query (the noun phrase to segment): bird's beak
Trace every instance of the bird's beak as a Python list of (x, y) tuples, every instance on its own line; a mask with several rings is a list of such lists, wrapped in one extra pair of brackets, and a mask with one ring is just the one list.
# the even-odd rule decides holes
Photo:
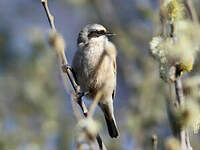
[(107, 31), (105, 35), (108, 36), (115, 36), (117, 34), (112, 33), (108, 31)]

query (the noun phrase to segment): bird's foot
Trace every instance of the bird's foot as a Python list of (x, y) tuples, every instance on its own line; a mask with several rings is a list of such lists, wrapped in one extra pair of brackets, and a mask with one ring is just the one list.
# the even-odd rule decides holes
[(78, 92), (77, 94), (77, 98), (80, 99), (84, 96), (85, 96), (85, 93), (83, 92)]
[(68, 68), (70, 70), (72, 70), (71, 66), (69, 64), (65, 64), (63, 65), (62, 66), (62, 71), (66, 73), (67, 73)]

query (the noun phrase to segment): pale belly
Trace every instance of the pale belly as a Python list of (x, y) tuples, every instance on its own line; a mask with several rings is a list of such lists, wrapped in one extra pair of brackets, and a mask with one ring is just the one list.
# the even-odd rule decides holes
[[(83, 71), (79, 77), (78, 82), (79, 82), (81, 89), (83, 92), (87, 92), (91, 93), (88, 96), (88, 97), (93, 98), (96, 94), (102, 87), (102, 86), (106, 86), (106, 90), (107, 90), (105, 93), (108, 94), (103, 96), (105, 97), (111, 95), (112, 95), (113, 90), (115, 89), (116, 81), (116, 77), (113, 70), (113, 66), (112, 62), (108, 56), (105, 56), (103, 59), (101, 64), (99, 66), (99, 61), (98, 59), (94, 60), (88, 59), (91, 60), (86, 62), (86, 61), (82, 63)], [(109, 91), (111, 92), (107, 92), (107, 91)]]

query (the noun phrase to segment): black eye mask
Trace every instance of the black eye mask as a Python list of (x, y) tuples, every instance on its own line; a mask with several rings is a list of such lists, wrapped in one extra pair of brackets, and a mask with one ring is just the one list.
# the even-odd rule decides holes
[(95, 30), (96, 31), (92, 31), (88, 34), (88, 38), (97, 37), (107, 34), (106, 33), (104, 30), (99, 31)]

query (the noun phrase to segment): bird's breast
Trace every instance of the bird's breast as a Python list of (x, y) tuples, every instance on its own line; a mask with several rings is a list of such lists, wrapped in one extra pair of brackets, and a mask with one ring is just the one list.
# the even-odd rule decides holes
[[(108, 81), (112, 83), (115, 83), (115, 76), (113, 72), (113, 68), (112, 62), (108, 56), (106, 54), (103, 58), (102, 56), (104, 51), (104, 47), (100, 45), (96, 44), (98, 45), (89, 45), (88, 48), (84, 49), (82, 63), (83, 67), (82, 78), (80, 79), (82, 84), (81, 83), (81, 88), (85, 91), (91, 91), (92, 93), (96, 93), (101, 86), (106, 82)], [(115, 86), (111, 84), (111, 88), (113, 89), (113, 86)]]

